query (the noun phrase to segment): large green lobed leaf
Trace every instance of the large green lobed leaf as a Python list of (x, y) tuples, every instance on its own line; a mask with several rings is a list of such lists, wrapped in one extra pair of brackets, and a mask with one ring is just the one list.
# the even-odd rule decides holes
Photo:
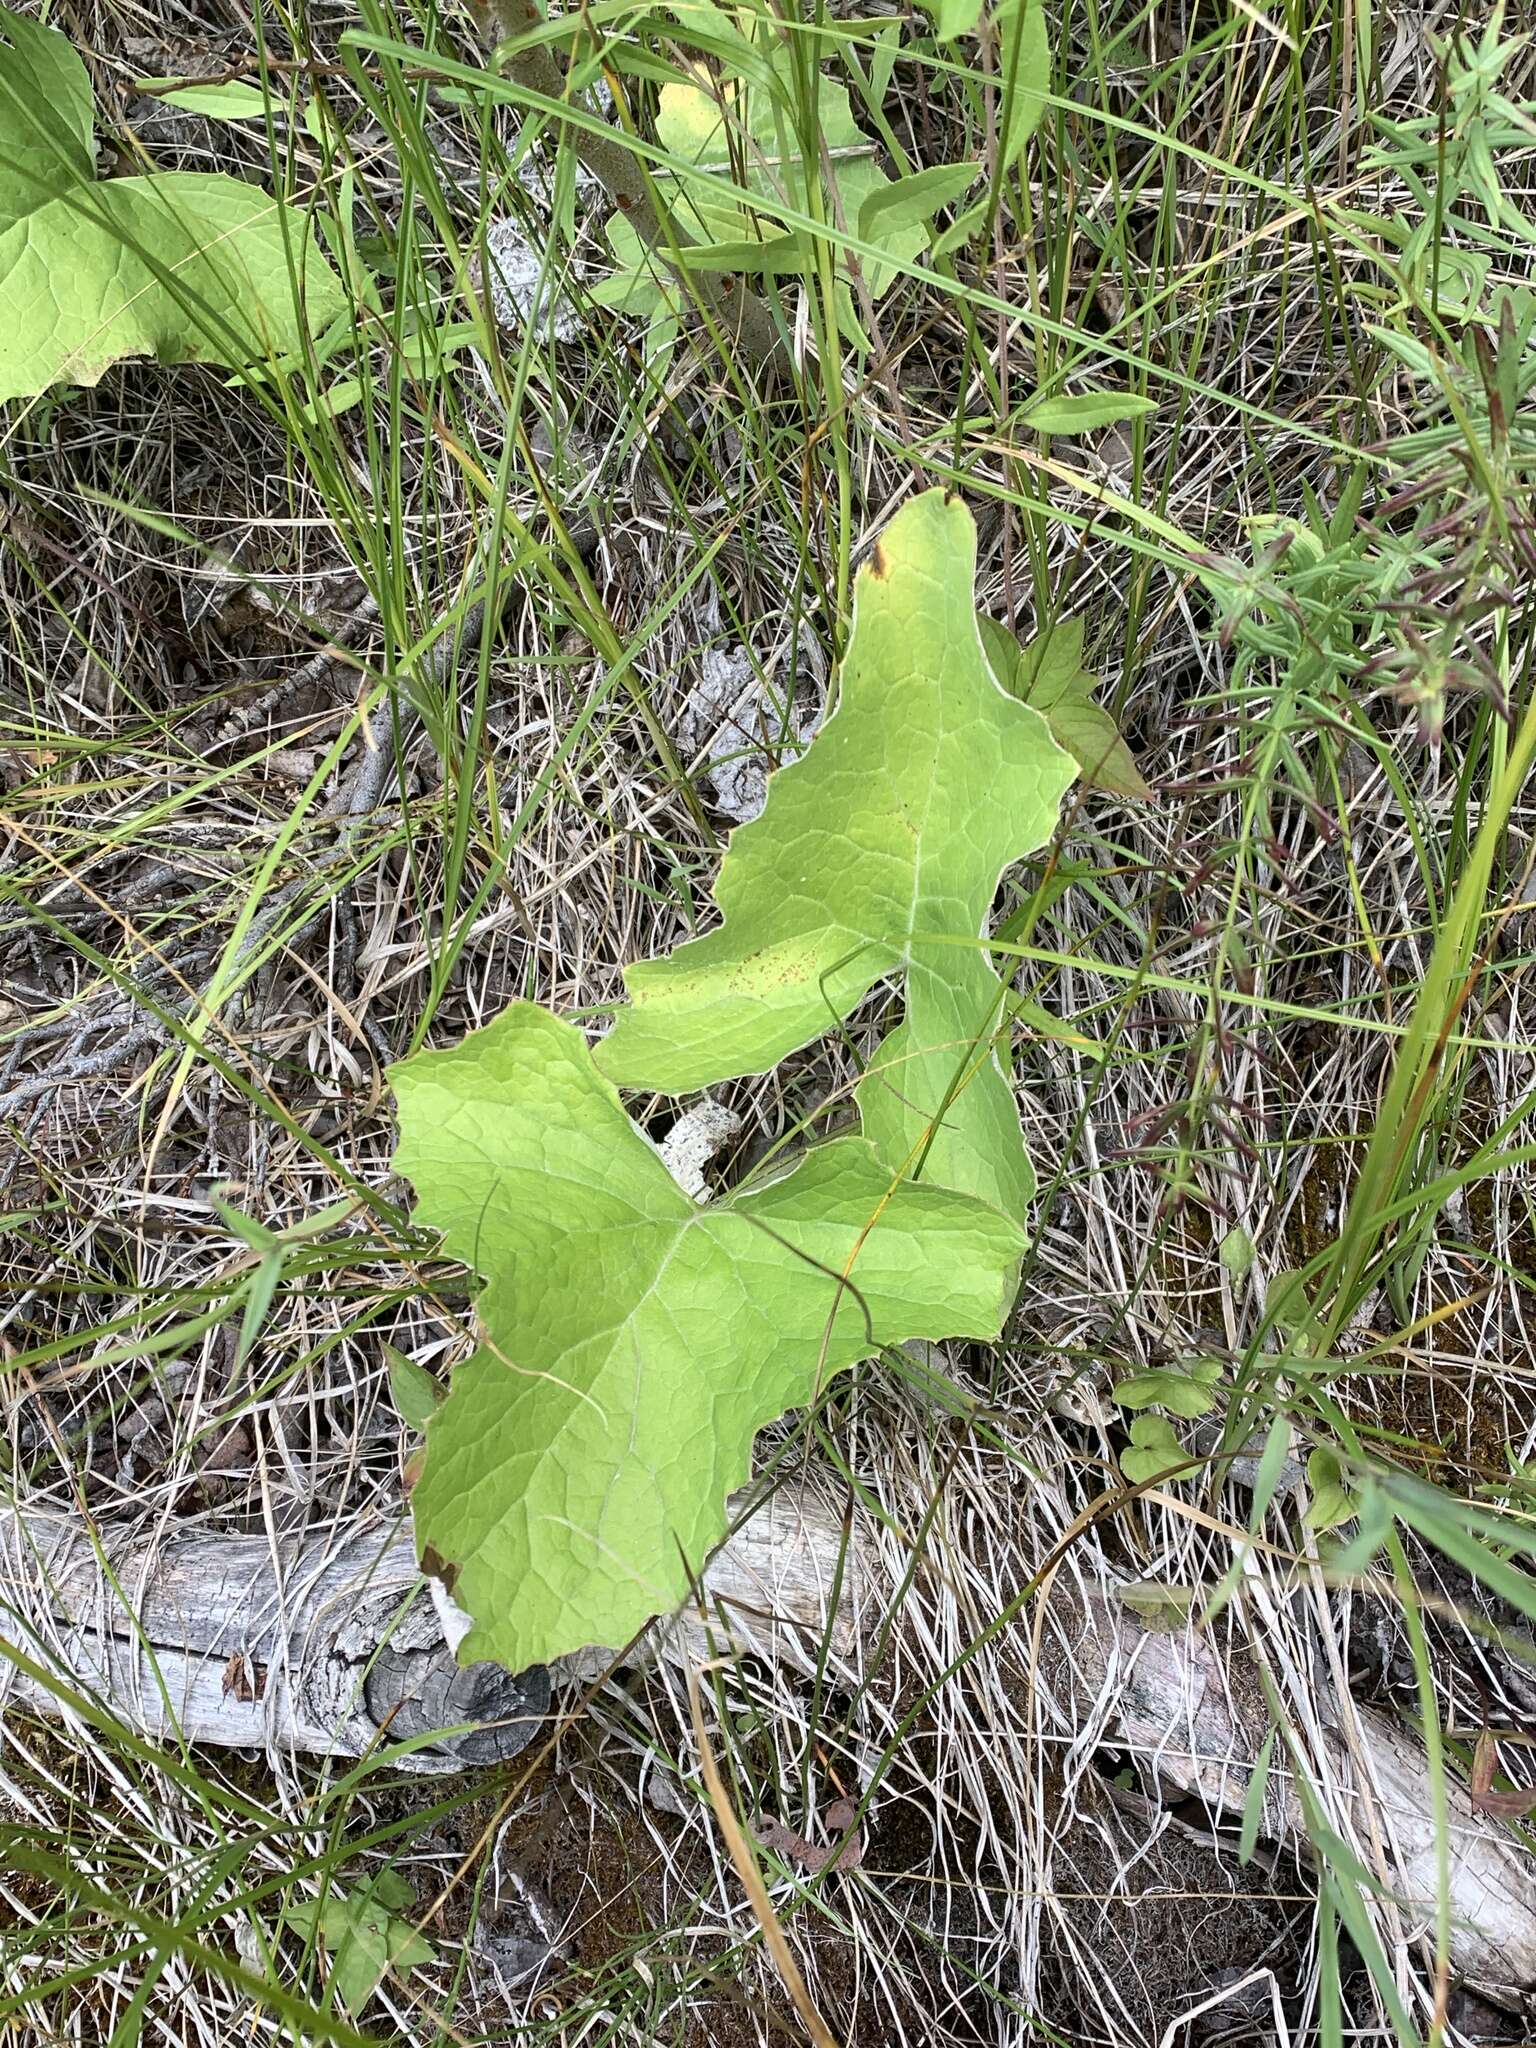
[(1006, 992), (981, 944), (1001, 872), (1047, 839), (1076, 768), (1038, 713), (1001, 687), (984, 651), (974, 608), (975, 526), (961, 501), (934, 490), (911, 501), (890, 524), (856, 583), (853, 622), (834, 711), (803, 758), (775, 774), (763, 814), (733, 834), (713, 893), (724, 919), (716, 930), (625, 974), (632, 1001), (596, 1054), (604, 1073), (622, 1086), (682, 1092), (769, 1068), (834, 1027), (878, 981), (906, 974), (907, 1019), (880, 1049), (858, 1092), (864, 1129), (888, 1167), (973, 1192), (1019, 1216), (1033, 1191), (1013, 1094), (992, 1045), (1006, 1018)]
[(112, 363), (135, 354), (238, 365), (301, 348), (306, 327), (329, 321), (345, 304), (340, 284), (316, 247), (306, 220), (258, 188), (222, 175), (191, 173), (96, 181), (92, 136), (92, 93), (84, 65), (64, 37), (0, 7), (0, 300), (0, 401), (35, 395), (57, 383), (93, 384)]
[(849, 1137), (811, 1149), (789, 1173), (702, 1209), (681, 1192), (595, 1067), (579, 1031), (521, 1001), (454, 1049), (419, 1055), (393, 1072), (402, 1122), (397, 1164), (415, 1183), (423, 1215), (443, 1230), (446, 1250), (483, 1274), (481, 1349), (456, 1372), (449, 1398), (428, 1425), (426, 1463), (412, 1503), (421, 1556), (475, 1621), (461, 1657), (498, 1659), (515, 1670), (587, 1644), (621, 1645), (650, 1615), (675, 1606), (724, 1530), (724, 1497), (747, 1477), (755, 1431), (790, 1407), (810, 1402), (832, 1373), (905, 1338), (995, 1337), (1012, 1302), (1025, 1238), (1017, 1223), (981, 1201), (941, 1187), (895, 1181), (867, 1142)]

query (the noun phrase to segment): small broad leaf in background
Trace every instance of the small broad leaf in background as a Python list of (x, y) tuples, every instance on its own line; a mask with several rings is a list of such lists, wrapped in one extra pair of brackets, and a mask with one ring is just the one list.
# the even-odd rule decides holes
[(211, 361), (234, 367), (301, 350), (308, 323), (321, 326), (344, 308), (344, 295), (301, 214), (243, 180), (217, 174), (175, 173), (97, 181), (93, 135), (93, 94), (84, 64), (64, 36), (0, 7), (0, 338), (0, 401), (35, 396), (56, 383), (93, 384), (118, 359), (149, 354), (166, 361)]
[(1158, 1406), (1186, 1419), (1196, 1419), (1217, 1406), (1217, 1389), (1222, 1378), (1223, 1368), (1220, 1360), (1213, 1358), (1194, 1358), (1182, 1369), (1171, 1367), (1153, 1369), (1118, 1382), (1112, 1390), (1112, 1398), (1123, 1407), (1138, 1409)]
[(714, 931), (624, 975), (632, 1000), (596, 1053), (601, 1070), (622, 1087), (683, 1093), (759, 1072), (833, 1028), (881, 980), (906, 975), (906, 1017), (877, 1050), (856, 1093), (864, 1130), (888, 1168), (977, 1194), (1019, 1217), (1033, 1192), (1016, 1101), (992, 1045), (1008, 1018), (1008, 996), (982, 944), (1001, 873), (1048, 838), (1074, 769), (1039, 715), (998, 684), (984, 651), (974, 614), (975, 526), (964, 504), (936, 489), (909, 501), (883, 533), (856, 581), (852, 624), (834, 709), (803, 756), (773, 775), (764, 812), (732, 834), (713, 893), (725, 919)]
[(1234, 1225), (1223, 1235), (1218, 1254), (1221, 1265), (1235, 1283), (1247, 1278), (1254, 1264), (1255, 1250), (1251, 1237), (1241, 1225)]
[(1187, 1627), (1194, 1604), (1195, 1594), (1191, 1586), (1169, 1582), (1144, 1580), (1121, 1583), (1116, 1590), (1120, 1602), (1137, 1616), (1145, 1628), (1158, 1633), (1181, 1632)]
[(1526, 1787), (1499, 1789), (1492, 1783), (1498, 1770), (1498, 1745), (1492, 1731), (1485, 1729), (1479, 1732), (1475, 1745), (1469, 1781), (1470, 1801), (1474, 1810), (1499, 1819), (1523, 1819), (1536, 1812), (1536, 1790)]
[(1156, 410), (1156, 402), (1150, 398), (1126, 392), (1094, 393), (1038, 399), (1026, 407), (1023, 414), (1023, 423), (1041, 434), (1074, 435), (1116, 424), (1132, 421)]
[[(657, 173), (659, 190), (682, 242), (682, 268), (768, 275), (803, 273), (808, 261), (802, 240), (764, 206), (776, 200), (840, 223), (876, 252), (857, 259), (864, 286), (877, 301), (898, 274), (894, 264), (914, 259), (927, 243), (926, 221), (945, 199), (907, 192), (886, 208), (871, 204), (899, 189), (879, 165), (875, 145), (854, 119), (848, 89), (830, 76), (817, 73), (816, 150), (807, 153), (792, 113), (798, 87), (782, 37), (756, 26), (746, 34), (720, 9), (690, 9), (690, 22), (737, 52), (736, 76), (667, 81), (658, 92), (657, 140), (677, 161), (674, 169)], [(684, 310), (683, 296), (663, 261), (619, 213), (606, 228), (617, 269), (594, 292), (595, 301), (640, 318)], [(857, 343), (867, 341), (859, 327), (847, 255), (837, 253), (839, 323)], [(958, 173), (946, 165), (934, 177), (932, 190), (954, 189)]]
[(423, 1431), (436, 1413), (443, 1397), (443, 1390), (438, 1381), (418, 1363), (392, 1345), (386, 1344), (384, 1349), (388, 1367), (392, 1400), (401, 1420), (411, 1429)]
[(433, 1959), (435, 1951), (404, 1914), (415, 1904), (413, 1889), (401, 1874), (386, 1868), (368, 1881), (346, 1892), (331, 1892), (320, 1900), (299, 1900), (288, 1907), (284, 1921), (312, 1939), (318, 1935), (328, 1952), (331, 1974), (339, 1999), (354, 2017), (360, 2015), (388, 1970), (402, 1974)]
[(966, 1193), (896, 1178), (865, 1139), (846, 1137), (810, 1148), (792, 1170), (702, 1206), (681, 1190), (595, 1066), (581, 1033), (534, 1004), (519, 1001), (452, 1049), (419, 1054), (393, 1070), (402, 1128), (396, 1165), (415, 1182), (422, 1215), (444, 1232), (445, 1250), (481, 1272), (483, 1347), (454, 1373), (450, 1394), (428, 1425), (426, 1462), (411, 1503), (423, 1564), (474, 1619), (461, 1659), (494, 1658), (516, 1671), (587, 1645), (622, 1646), (650, 1616), (676, 1606), (725, 1529), (725, 1495), (748, 1477), (755, 1432), (788, 1408), (810, 1403), (834, 1372), (909, 1338), (995, 1337), (1013, 1301), (1025, 1237), (1015, 1221)]
[(1186, 1463), (1189, 1455), (1166, 1419), (1153, 1413), (1135, 1416), (1130, 1428), (1130, 1447), (1122, 1449), (1119, 1460), (1122, 1472), (1131, 1483), (1137, 1485), (1151, 1482), (1172, 1468)]
[(1004, 687), (1043, 715), (1057, 744), (1075, 758), (1087, 786), (1124, 797), (1149, 800), (1152, 794), (1110, 715), (1093, 700), (1098, 680), (1082, 666), (1083, 622), (1078, 616), (1059, 621), (1025, 647), (1001, 622), (979, 615), (978, 624), (992, 669)]
[(1305, 1526), (1320, 1534), (1356, 1518), (1359, 1504), (1345, 1484), (1341, 1465), (1337, 1457), (1325, 1448), (1319, 1446), (1309, 1454), (1307, 1462), (1307, 1481), (1310, 1501), (1304, 1517)]
[(921, 0), (922, 7), (934, 18), (934, 33), (940, 41), (947, 41), (973, 30), (980, 19), (982, 0)]

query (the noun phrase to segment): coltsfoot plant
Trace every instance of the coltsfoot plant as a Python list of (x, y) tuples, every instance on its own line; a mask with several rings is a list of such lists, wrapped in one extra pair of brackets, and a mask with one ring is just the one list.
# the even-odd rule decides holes
[(117, 360), (147, 354), (172, 362), (197, 360), (237, 367), (300, 350), (305, 334), (344, 310), (342, 286), (316, 245), (306, 218), (250, 183), (215, 173), (178, 173), (96, 180), (93, 91), (85, 65), (65, 36), (0, 7), (0, 398), (33, 397), (59, 382), (91, 386)]
[[(724, 1498), (747, 1477), (755, 1432), (786, 1409), (812, 1401), (831, 1374), (907, 1338), (995, 1338), (1014, 1300), (1033, 1180), (1003, 1059), (1013, 1002), (983, 943), (1000, 875), (1050, 836), (1076, 763), (989, 662), (974, 607), (975, 531), (964, 505), (934, 490), (903, 508), (860, 573), (835, 709), (804, 756), (775, 775), (763, 815), (733, 834), (714, 893), (723, 921), (706, 935), (627, 972), (631, 1002), (594, 1054), (579, 1030), (526, 1001), (453, 1048), (420, 1054), (394, 1070), (402, 1127), (397, 1161), (450, 1252), (482, 1275), (481, 1342), (431, 1422), (413, 1509), (422, 1558), (474, 1620), (461, 1654), (522, 1667), (587, 1644), (622, 1645), (649, 1616), (675, 1605), (724, 1529)], [(683, 1194), (623, 1109), (617, 1087), (678, 1093), (766, 1070), (837, 1025), (877, 983), (905, 979), (906, 1010), (857, 1087), (860, 1126), (702, 1208)]]

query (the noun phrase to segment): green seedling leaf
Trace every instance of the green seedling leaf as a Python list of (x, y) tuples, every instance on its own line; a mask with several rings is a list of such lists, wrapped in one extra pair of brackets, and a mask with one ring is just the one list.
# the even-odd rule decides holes
[(886, 531), (855, 583), (853, 622), (834, 710), (800, 760), (774, 774), (763, 814), (733, 834), (713, 893), (725, 920), (716, 931), (625, 973), (632, 1002), (596, 1055), (603, 1072), (621, 1086), (685, 1093), (737, 1075), (759, 1073), (836, 1025), (878, 981), (906, 974), (907, 1017), (877, 1051), (857, 1094), (864, 1130), (887, 1167), (974, 1193), (1020, 1216), (1033, 1189), (1012, 1091), (992, 1047), (1007, 995), (981, 944), (1001, 872), (1048, 837), (1074, 769), (1039, 715), (1000, 687), (984, 654), (973, 606), (975, 527), (964, 505), (933, 490), (908, 503)]
[(287, 1923), (312, 1939), (318, 1934), (329, 1953), (331, 1974), (340, 2000), (355, 2017), (361, 2014), (388, 1970), (400, 1974), (432, 1960), (435, 1950), (400, 1913), (415, 1903), (411, 1885), (398, 1873), (385, 1870), (370, 1882), (348, 1892), (333, 1892), (321, 1900), (294, 1902), (283, 1915)]
[(1317, 1533), (1325, 1532), (1354, 1519), (1358, 1513), (1358, 1503), (1344, 1483), (1342, 1468), (1336, 1456), (1320, 1446), (1309, 1454), (1307, 1462), (1307, 1478), (1310, 1501), (1304, 1517), (1305, 1525)]
[(169, 82), (161, 78), (137, 81), (137, 90), (156, 94), (165, 104), (220, 121), (264, 120), (270, 103), (260, 88), (249, 83), (237, 81), (215, 84), (195, 84), (167, 89)]
[(1189, 1455), (1165, 1417), (1146, 1414), (1136, 1416), (1130, 1427), (1131, 1446), (1121, 1451), (1119, 1461), (1124, 1476), (1134, 1485), (1149, 1483), (1174, 1467), (1186, 1463)]
[(1241, 1225), (1234, 1225), (1223, 1235), (1218, 1254), (1221, 1265), (1235, 1283), (1247, 1278), (1254, 1264), (1255, 1250), (1251, 1237)]
[(1051, 51), (1042, 0), (1004, 0), (994, 16), (999, 34), (999, 71), (1001, 104), (998, 143), (999, 168), (1005, 168), (1016, 162), (1041, 123), (1051, 82)]
[(1137, 1409), (1159, 1406), (1184, 1419), (1196, 1419), (1217, 1405), (1216, 1389), (1222, 1378), (1222, 1364), (1217, 1358), (1199, 1358), (1189, 1361), (1187, 1369), (1161, 1368), (1133, 1376), (1116, 1384), (1111, 1397), (1122, 1407)]
[(439, 1382), (420, 1365), (392, 1345), (385, 1345), (392, 1401), (402, 1421), (411, 1429), (423, 1432), (436, 1413), (443, 1396)]
[(790, 1172), (702, 1208), (680, 1190), (597, 1069), (579, 1032), (531, 1003), (518, 1002), (452, 1050), (419, 1054), (393, 1071), (402, 1128), (396, 1165), (414, 1181), (424, 1216), (444, 1232), (445, 1250), (482, 1273), (482, 1342), (428, 1426), (425, 1466), (412, 1498), (421, 1558), (474, 1620), (460, 1657), (500, 1660), (515, 1671), (586, 1645), (622, 1646), (648, 1617), (676, 1605), (725, 1529), (724, 1496), (747, 1477), (755, 1431), (789, 1407), (812, 1402), (831, 1374), (905, 1338), (994, 1337), (1013, 1300), (1025, 1237), (1010, 1217), (962, 1192), (895, 1179), (866, 1140), (845, 1137), (810, 1149)]
[(1086, 785), (1111, 794), (1148, 801), (1153, 796), (1111, 716), (1093, 701), (1098, 680), (1082, 666), (1083, 624), (1081, 618), (1062, 619), (1025, 648), (1001, 622), (980, 615), (977, 622), (993, 670), (1004, 687), (1043, 715), (1057, 744), (1076, 759)]
[(1190, 1586), (1158, 1581), (1140, 1581), (1122, 1584), (1118, 1589), (1118, 1598), (1149, 1630), (1160, 1634), (1181, 1631), (1187, 1626), (1194, 1603), (1194, 1591)]
[[(739, 79), (727, 85), (668, 84), (659, 91), (657, 137), (680, 162), (667, 195), (680, 228), (702, 244), (728, 244), (752, 239), (754, 231), (765, 241), (777, 241), (784, 230), (752, 202), (780, 198), (856, 229), (871, 201), (890, 190), (892, 182), (876, 161), (874, 146), (855, 122), (847, 88), (824, 74), (817, 79), (817, 149), (806, 155), (797, 129), (767, 84)], [(898, 273), (888, 259), (908, 262), (927, 244), (922, 221), (901, 217), (876, 218), (867, 237), (879, 254), (858, 259), (866, 288), (878, 300)], [(737, 207), (687, 173), (691, 166), (738, 182), (742, 201)], [(788, 61), (777, 39), (756, 45), (757, 58), (776, 68)], [(844, 284), (845, 318), (852, 318)], [(785, 100), (791, 97), (793, 81), (786, 81)], [(846, 270), (848, 258), (839, 254), (839, 267)]]
[(1129, 393), (1091, 393), (1039, 399), (1024, 409), (1023, 423), (1040, 433), (1056, 435), (1073, 435), (1136, 419), (1156, 410), (1155, 400)]
[(943, 164), (907, 175), (868, 196), (861, 207), (857, 224), (860, 239), (874, 241), (881, 231), (928, 222), (939, 209), (964, 195), (979, 174), (980, 166), (971, 162), (951, 165)]
[(64, 36), (0, 8), (0, 303), (0, 401), (34, 396), (57, 383), (94, 384), (109, 366), (124, 357), (151, 354), (165, 361), (211, 361), (234, 367), (301, 348), (308, 321), (320, 327), (345, 306), (341, 287), (314, 242), (304, 219), (258, 188), (231, 177), (193, 172), (95, 181), (92, 89), (83, 63)]

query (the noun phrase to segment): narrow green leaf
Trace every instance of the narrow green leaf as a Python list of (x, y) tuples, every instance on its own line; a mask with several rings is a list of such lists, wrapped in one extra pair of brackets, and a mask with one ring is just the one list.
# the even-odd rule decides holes
[(1043, 434), (1073, 435), (1142, 417), (1156, 410), (1156, 402), (1148, 397), (1124, 392), (1071, 394), (1036, 400), (1024, 409), (1024, 424)]
[(1257, 1532), (1273, 1499), (1290, 1453), (1292, 1430), (1288, 1419), (1282, 1414), (1277, 1414), (1270, 1424), (1256, 1474), (1250, 1508), (1250, 1528)]
[(882, 230), (928, 222), (939, 209), (967, 193), (979, 174), (980, 166), (974, 163), (941, 164), (908, 175), (867, 196), (860, 208), (857, 231), (861, 240), (875, 240)]
[(1239, 1865), (1247, 1866), (1254, 1853), (1262, 1827), (1270, 1767), (1275, 1741), (1275, 1731), (1273, 1727), (1266, 1736), (1252, 1770), (1249, 1784), (1245, 1793), (1238, 1851)]
[(243, 1364), (249, 1356), (269, 1312), (274, 1297), (283, 1275), (286, 1254), (280, 1245), (264, 1255), (252, 1273), (247, 1285), (245, 1306), (236, 1352), (236, 1364)]
[(165, 79), (148, 79), (137, 82), (137, 90), (155, 93), (165, 104), (221, 121), (264, 120), (271, 105), (275, 105), (278, 111), (287, 111), (283, 102), (271, 102), (260, 88), (247, 82), (234, 81), (216, 84), (197, 84), (167, 89)]
[(1043, 119), (1051, 82), (1052, 56), (1042, 0), (1003, 0), (994, 17), (999, 31), (999, 70), (1002, 100), (998, 144), (999, 166), (1005, 168), (1017, 161)]

